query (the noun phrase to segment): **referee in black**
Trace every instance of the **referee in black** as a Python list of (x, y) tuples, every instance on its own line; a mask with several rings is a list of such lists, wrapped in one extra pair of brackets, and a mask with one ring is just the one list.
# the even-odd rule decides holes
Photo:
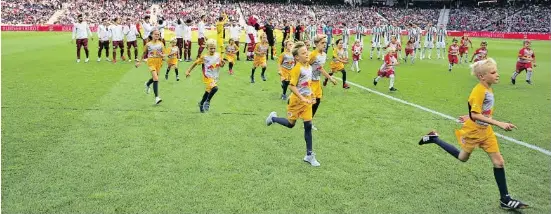
[[(267, 23), (265, 23), (264, 30), (267, 36), (267, 38), (269, 45), (271, 49), (270, 54), (271, 52), (271, 60), (274, 60), (274, 55), (275, 49), (274, 51), (275, 45), (274, 28), (272, 18), (268, 19)], [(266, 58), (268, 58), (268, 51), (266, 54)]]
[(290, 30), (291, 30), (287, 22), (287, 20), (283, 20), (284, 27), (283, 30), (283, 36), (281, 48), (281, 53), (283, 53), (284, 52), (285, 44), (284, 44), (286, 40), (287, 40), (290, 35)]

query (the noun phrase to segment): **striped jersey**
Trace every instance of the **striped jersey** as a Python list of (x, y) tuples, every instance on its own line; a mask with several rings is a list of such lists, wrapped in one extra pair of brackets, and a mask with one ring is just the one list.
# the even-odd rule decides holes
[(447, 30), (446, 30), (443, 28), (439, 28), (437, 31), (436, 35), (437, 37), (437, 42), (445, 42), (447, 34)]
[(391, 35), (393, 35), (393, 29), (394, 27), (390, 25), (386, 25), (384, 28), (384, 35), (385, 39), (390, 40)]
[(401, 28), (397, 26), (393, 26), (393, 28), (392, 35), (396, 36), (397, 40), (400, 40), (401, 36)]
[(376, 26), (372, 28), (372, 41), (377, 42), (375, 43), (380, 42), (381, 37), (383, 34), (383, 28), (379, 26), (379, 27)]
[(434, 37), (435, 33), (436, 35), (437, 30), (436, 28), (432, 26), (433, 27), (427, 27), (426, 32), (426, 34), (425, 41), (429, 42), (433, 42), (435, 38)]
[(365, 27), (360, 25), (359, 25), (355, 27), (356, 34), (355, 35), (355, 39), (357, 40), (361, 40), (362, 36), (363, 38), (363, 34), (365, 31)]

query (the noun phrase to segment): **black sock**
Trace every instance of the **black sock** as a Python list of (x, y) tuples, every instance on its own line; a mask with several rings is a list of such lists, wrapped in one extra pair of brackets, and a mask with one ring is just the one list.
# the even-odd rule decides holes
[(232, 70), (233, 68), (233, 63), (231, 61), (229, 64), (229, 69)]
[(439, 138), (435, 138), (434, 141), (434, 143), (441, 147), (443, 149), (451, 155), (455, 157), (456, 158), (458, 158), (460, 151), (455, 147), (445, 142)]
[(153, 81), (153, 88), (155, 96), (158, 97), (158, 81)]
[(289, 119), (283, 118), (274, 117), (273, 119), (272, 117), (272, 121), (276, 123), (280, 124), (289, 128), (293, 128), (295, 124), (291, 124), (288, 120)]
[(342, 72), (343, 82), (343, 87), (346, 83), (346, 72), (344, 69)]
[(151, 77), (151, 80), (150, 78), (146, 84), (148, 87), (153, 83), (153, 79)]
[(168, 69), (167, 67), (166, 74), (164, 75), (168, 75), (170, 70), (170, 66)]
[(316, 113), (321, 101), (321, 98), (316, 98), (316, 102), (317, 103), (313, 104), (312, 108), (313, 112), (312, 113), (312, 118), (315, 114)]
[(205, 91), (203, 95), (202, 100), (201, 99), (200, 103), (202, 106), (203, 104), (207, 99), (209, 94), (210, 93)]
[(262, 70), (261, 75), (264, 76), (266, 69), (266, 67), (263, 67)]
[(508, 192), (506, 181), (505, 173), (504, 168), (495, 168), (494, 166), (493, 170), (494, 172), (494, 176), (499, 190), (501, 199), (503, 199), (507, 198), (509, 193)]
[(257, 68), (252, 68), (251, 77), (254, 77), (255, 69)]
[(85, 54), (87, 59), (88, 57), (89, 59), (89, 52), (88, 48), (84, 48)]
[(178, 77), (179, 73), (178, 68), (175, 68), (175, 73)]
[(289, 83), (291, 82), (284, 80), (282, 82), (282, 88), (283, 92), (282, 90), (283, 93), (281, 94), (285, 95), (286, 95), (286, 94), (288, 87)]
[(304, 124), (304, 128), (305, 130), (304, 135), (306, 143), (306, 147), (307, 155), (311, 155), (312, 153), (312, 122), (310, 121), (305, 121)]
[(216, 86), (214, 87), (213, 87), (208, 95), (207, 102), (211, 102), (210, 101), (214, 95), (215, 95), (218, 90), (218, 87)]

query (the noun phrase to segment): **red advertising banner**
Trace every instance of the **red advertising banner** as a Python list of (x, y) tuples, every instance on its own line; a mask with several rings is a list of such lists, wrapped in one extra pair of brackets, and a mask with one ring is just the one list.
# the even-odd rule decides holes
[[(520, 32), (498, 32), (476, 31), (448, 31), (448, 36), (457, 37), (462, 37), (465, 33), (472, 37), (492, 38), (507, 39), (518, 39), (541, 40), (551, 40), (551, 33), (542, 33)], [(1, 25), (1, 31), (42, 31), (65, 32), (71, 32), (73, 27), (72, 25)], [(332, 34), (339, 35), (342, 33), (342, 29), (334, 29)], [(91, 24), (91, 32), (97, 32), (97, 26)], [(402, 35), (407, 35), (407, 31), (402, 31)], [(349, 34), (355, 34), (355, 31), (351, 30)], [(170, 30), (174, 30), (174, 27), (169, 27)], [(195, 27), (191, 30), (198, 30)], [(322, 33), (321, 29), (317, 32)], [(370, 34), (369, 30), (366, 34)], [(215, 29), (213, 28), (207, 28), (210, 29)]]

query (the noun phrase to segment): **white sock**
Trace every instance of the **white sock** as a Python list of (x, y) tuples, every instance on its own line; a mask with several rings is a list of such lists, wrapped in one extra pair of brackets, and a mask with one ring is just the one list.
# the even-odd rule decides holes
[(440, 48), (437, 48), (437, 57), (440, 58)]
[(429, 52), (428, 57), (430, 60), (432, 53), (432, 48), (429, 48)]
[(377, 48), (377, 53), (378, 51), (377, 57), (380, 58), (381, 53), (381, 49), (379, 48)]
[(517, 77), (519, 73), (516, 72), (516, 70), (513, 74), (512, 79), (516, 79), (516, 77)]
[(450, 71), (451, 70), (453, 65), (450, 63), (449, 66)]
[(527, 71), (526, 80), (530, 81), (531, 80), (532, 72), (533, 71)]
[(389, 78), (390, 78), (390, 84), (389, 88), (393, 88), (395, 80), (395, 77), (393, 73)]
[(381, 76), (377, 76), (375, 79), (375, 82), (378, 82), (381, 78)]
[(372, 48), (370, 54), (371, 59), (373, 56), (374, 48)]
[(357, 71), (361, 70), (359, 68), (359, 62), (358, 61), (354, 61), (354, 64), (356, 68), (356, 72)]

